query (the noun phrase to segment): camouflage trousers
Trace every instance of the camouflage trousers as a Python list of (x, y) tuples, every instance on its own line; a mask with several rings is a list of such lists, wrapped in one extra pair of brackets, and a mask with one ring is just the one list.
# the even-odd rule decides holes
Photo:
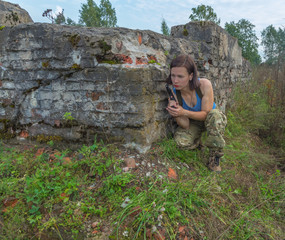
[(225, 145), (225, 141), (223, 137), (225, 129), (227, 122), (226, 116), (218, 109), (214, 109), (209, 112), (206, 118), (205, 122), (201, 121), (191, 120), (190, 118), (190, 125), (189, 129), (185, 129), (178, 127), (175, 133), (174, 138), (178, 146), (182, 148), (189, 149), (194, 149), (199, 146), (201, 140), (201, 136), (204, 131), (207, 131), (207, 137), (204, 145), (211, 149), (216, 150), (222, 150)]

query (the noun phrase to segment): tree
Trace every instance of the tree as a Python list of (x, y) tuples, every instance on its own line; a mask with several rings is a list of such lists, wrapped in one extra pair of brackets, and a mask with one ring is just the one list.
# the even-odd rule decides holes
[(115, 27), (117, 23), (117, 19), (115, 10), (112, 6), (109, 0), (101, 0), (100, 2), (100, 6), (98, 7), (96, 3), (92, 0), (87, 0), (87, 4), (82, 4), (81, 9), (79, 12), (80, 14), (79, 23), (85, 25), (89, 27)]
[(74, 26), (79, 25), (81, 24), (78, 24), (70, 18), (69, 17), (66, 19), (66, 23), (64, 24)]
[(258, 52), (258, 39), (255, 32), (254, 28), (255, 26), (245, 19), (241, 19), (236, 24), (235, 22), (225, 23), (225, 28), (228, 33), (234, 37), (236, 37), (238, 40), (239, 45), (242, 49), (242, 56), (248, 60), (254, 65), (257, 65), (261, 63), (261, 58)]
[(43, 17), (47, 17), (48, 19), (52, 21), (52, 23), (59, 24), (64, 24), (65, 22), (65, 18), (63, 13), (64, 11), (64, 9), (62, 9), (62, 12), (56, 13), (58, 14), (54, 13), (53, 13), (52, 9), (47, 9), (42, 15)]
[(53, 13), (52, 9), (47, 9), (42, 15), (43, 17), (47, 17), (48, 19), (52, 21), (53, 24), (67, 25), (71, 25), (76, 26), (74, 25), (80, 26), (80, 24), (78, 24), (70, 18), (69, 17), (65, 18), (64, 13), (63, 14), (64, 10), (63, 8), (62, 11), (57, 13)]
[(169, 36), (170, 34), (170, 32), (169, 27), (168, 27), (166, 22), (164, 18), (163, 19), (161, 25), (161, 31), (164, 35)]
[(63, 8), (61, 13), (60, 11), (56, 16), (55, 21), (56, 24), (65, 24), (65, 17), (63, 13), (64, 11), (64, 9)]
[(192, 8), (192, 12), (193, 12), (189, 17), (190, 20), (193, 21), (211, 21), (217, 24), (218, 25), (220, 25), (220, 19), (218, 19), (216, 14), (211, 6), (207, 6), (202, 4), (196, 8)]
[(101, 0), (100, 5), (100, 12), (101, 22), (102, 26), (107, 27), (116, 27), (117, 21), (116, 13), (115, 8), (112, 8), (112, 6), (109, 0)]
[(271, 25), (267, 27), (267, 28), (263, 30), (261, 34), (262, 38), (262, 42), (261, 43), (264, 47), (264, 52), (267, 64), (271, 64), (285, 62), (285, 28), (283, 29), (279, 28), (277, 31), (273, 26), (274, 25)]
[[(276, 81), (282, 80), (279, 76), (283, 66), (283, 70), (284, 69), (285, 61), (285, 28), (276, 30), (273, 26), (272, 24), (265, 29), (261, 32), (262, 37), (262, 41), (261, 43), (264, 47), (264, 52), (266, 60), (266, 64), (267, 63), (274, 66), (272, 67), (276, 69), (275, 71)], [(285, 89), (284, 80), (281, 85), (282, 93), (282, 97), (284, 98)]]

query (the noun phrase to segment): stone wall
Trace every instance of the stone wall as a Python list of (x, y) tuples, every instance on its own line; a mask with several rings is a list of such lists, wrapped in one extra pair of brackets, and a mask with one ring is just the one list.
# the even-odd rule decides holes
[(20, 7), (18, 4), (14, 4), (0, 0), (0, 27), (3, 26), (13, 26), (24, 23), (28, 23), (33, 22), (28, 12)]
[[(151, 31), (132, 30), (123, 28), (88, 28), (35, 23), (19, 25), (15, 27), (6, 27), (0, 31), (0, 117), (1, 121), (0, 128), (3, 133), (19, 134), (35, 138), (39, 136), (45, 136), (58, 137), (70, 140), (83, 141), (93, 140), (96, 134), (104, 137), (111, 141), (116, 140), (135, 147), (141, 151), (148, 149), (152, 142), (167, 134), (167, 125), (169, 117), (165, 109), (167, 103), (164, 82), (169, 72), (168, 68), (171, 60), (179, 54), (186, 53), (192, 55), (197, 61), (201, 75), (205, 75), (212, 81), (215, 88), (216, 100), (223, 107), (233, 82), (246, 78), (248, 73), (247, 65), (241, 56), (241, 50), (237, 45), (237, 41), (226, 34), (224, 30), (211, 23), (201, 27), (192, 23), (172, 28), (172, 36), (168, 37)], [(190, 33), (193, 27), (193, 33), (186, 36), (185, 29)], [(67, 114), (71, 114), (73, 120), (68, 119)]]

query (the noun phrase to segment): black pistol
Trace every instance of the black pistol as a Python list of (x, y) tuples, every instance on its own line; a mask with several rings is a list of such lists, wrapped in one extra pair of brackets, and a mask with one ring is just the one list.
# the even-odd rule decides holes
[[(173, 91), (169, 86), (167, 83), (166, 86), (165, 84), (166, 89), (169, 99), (176, 102), (177, 103), (178, 102), (176, 97)], [(173, 108), (177, 108), (175, 106), (171, 106)]]

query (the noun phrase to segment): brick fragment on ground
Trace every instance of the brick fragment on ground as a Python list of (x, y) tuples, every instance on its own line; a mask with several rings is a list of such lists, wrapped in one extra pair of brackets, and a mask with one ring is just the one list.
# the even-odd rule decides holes
[(99, 222), (97, 220), (95, 223), (94, 221), (91, 225), (92, 228), (96, 228), (98, 226)]
[(173, 179), (177, 179), (177, 174), (175, 170), (171, 168), (169, 168), (168, 175), (169, 178)]
[(134, 158), (126, 158), (125, 161), (126, 167), (131, 168), (136, 168), (136, 163)]

